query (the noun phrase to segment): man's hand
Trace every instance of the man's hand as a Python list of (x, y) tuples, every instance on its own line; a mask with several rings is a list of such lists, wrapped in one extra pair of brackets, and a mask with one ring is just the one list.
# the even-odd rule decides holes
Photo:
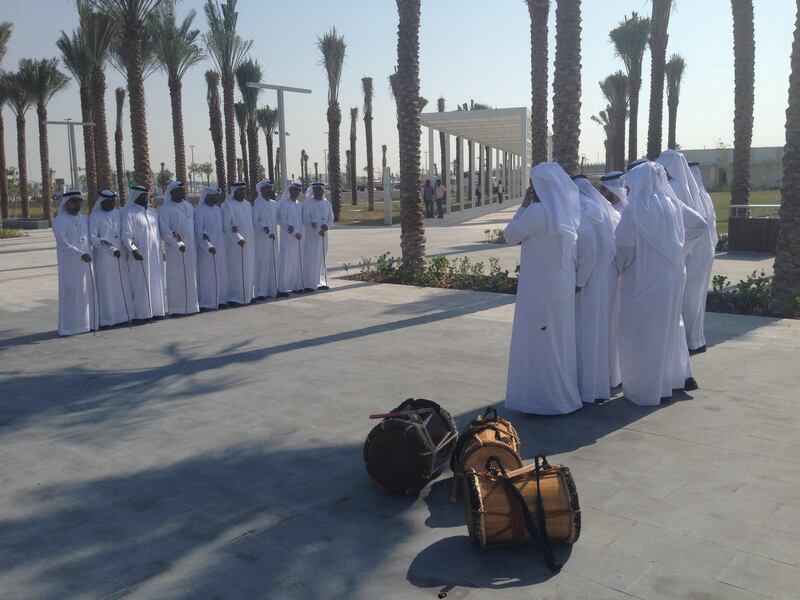
[(119, 249), (114, 249), (113, 254), (116, 258), (120, 258), (121, 257), (121, 253)]
[(321, 227), (322, 231), (327, 231), (329, 228), (327, 224), (323, 224)]
[(182, 253), (183, 253), (186, 251), (186, 247), (184, 243), (182, 242), (180, 242), (178, 246), (179, 251)]
[(204, 241), (206, 241), (210, 242), (210, 239), (207, 233), (203, 233), (203, 235), (202, 237)]
[(300, 233), (295, 234), (295, 239), (300, 240), (302, 239), (302, 237)]
[(290, 234), (294, 233), (294, 227), (291, 225), (289, 225), (287, 229), (288, 233)]
[(133, 250), (132, 253), (133, 258), (138, 261), (142, 261), (143, 259), (143, 257), (141, 253), (137, 250)]
[(216, 253), (216, 249), (215, 246), (211, 245), (208, 248), (208, 252), (213, 255), (217, 254)]
[(270, 233), (269, 227), (265, 226), (263, 229), (265, 233), (265, 234), (269, 235)]
[(244, 246), (246, 242), (244, 238), (243, 238), (238, 241), (238, 245), (242, 247)]
[(81, 260), (86, 263), (91, 263), (92, 259), (90, 255), (88, 253), (84, 253), (81, 257)]
[(275, 240), (276, 238), (275, 234), (269, 234), (269, 238), (272, 240)]
[(522, 203), (522, 207), (528, 207), (531, 203), (533, 199), (533, 189), (530, 185), (527, 189)]
[(318, 232), (321, 237), (324, 237), (326, 232), (324, 232), (326, 231), (322, 229)]

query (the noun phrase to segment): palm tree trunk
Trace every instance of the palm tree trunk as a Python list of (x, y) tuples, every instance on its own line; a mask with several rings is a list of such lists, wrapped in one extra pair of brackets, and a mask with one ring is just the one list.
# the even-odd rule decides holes
[(115, 146), (115, 156), (117, 175), (117, 182), (119, 202), (120, 206), (124, 206), (127, 200), (127, 177), (124, 171), (123, 150), (123, 109), (125, 96), (125, 92), (124, 88), (117, 88), (115, 93), (116, 101)]
[(275, 183), (274, 161), (273, 158), (273, 141), (272, 134), (265, 131), (264, 133), (265, 137), (267, 152), (267, 164), (269, 176), (269, 180)]
[[(94, 68), (91, 78), (92, 91), (91, 95), (92, 103), (92, 116), (94, 124), (93, 128), (97, 185), (99, 189), (111, 189), (113, 185), (112, 181), (106, 117), (105, 99), (106, 85), (105, 75), (102, 69)], [(89, 205), (93, 206), (97, 196), (89, 198)]]
[(17, 145), (20, 193), (22, 218), (29, 219), (29, 207), (28, 184), (27, 169), (26, 146), (26, 126), (24, 113), (16, 117), (17, 133)]
[(250, 184), (250, 179), (248, 170), (249, 166), (247, 149), (246, 130), (240, 128), (239, 139), (242, 157), (242, 177), (249, 194)]
[(797, 15), (791, 57), (791, 70), (789, 86), (789, 101), (786, 116), (786, 144), (784, 148), (783, 163), (782, 196), (780, 214), (780, 227), (777, 242), (771, 307), (776, 313), (786, 316), (800, 316), (800, 236), (800, 0), (797, 1)]
[(419, 46), (420, 0), (397, 0), (399, 18), (397, 50), (397, 72), (399, 93), (396, 99), (398, 118), (398, 126), (400, 153), (400, 195), (402, 228), (401, 229), (401, 246), (402, 256), (405, 261), (419, 261), (425, 258), (425, 241), (422, 205), (419, 198), (420, 188), (420, 147), (421, 131), (419, 97), (420, 93), (419, 74)]
[[(134, 176), (137, 183), (152, 189), (153, 184), (150, 163), (147, 129), (147, 124), (141, 47), (142, 35), (142, 27), (124, 31), (127, 41), (125, 48), (125, 58), (130, 104), (131, 137), (134, 162)], [(98, 171), (98, 180), (101, 181), (101, 175)]]
[(258, 127), (254, 124), (248, 124), (247, 131), (249, 158), (249, 163), (250, 195), (254, 200), (257, 196), (255, 187), (260, 178), (259, 172), (260, 160), (258, 144)]
[(365, 129), (366, 152), (367, 172), (368, 211), (374, 211), (374, 174), (373, 151), (372, 126), (372, 115), (365, 113), (364, 117)]
[(172, 120), (173, 138), (175, 158), (175, 175), (176, 179), (185, 183), (187, 182), (187, 171), (182, 112), (182, 84), (180, 80), (168, 80), (172, 114)]
[(556, 17), (556, 45), (553, 90), (553, 158), (570, 176), (578, 173), (581, 97), (581, 59), (580, 50), (581, 28), (581, 0), (557, 0)]
[(341, 206), (341, 183), (340, 160), (340, 137), (341, 111), (338, 102), (330, 102), (327, 111), (328, 131), (329, 184), (331, 195), (331, 201), (334, 214), (334, 220), (339, 221)]
[(651, 53), (651, 71), (649, 116), (647, 154), (647, 159), (654, 160), (661, 154), (662, 147), (663, 106), (666, 57), (666, 49), (668, 41), (669, 8), (674, 0), (653, 0), (653, 9), (651, 21), (651, 32), (649, 42)]
[(39, 105), (37, 110), (39, 133), (39, 143), (41, 174), (41, 195), (43, 214), (43, 219), (52, 222), (51, 205), (51, 192), (52, 194), (50, 167), (49, 162), (49, 150), (47, 128), (47, 111), (45, 106)]
[(734, 101), (735, 106), (734, 123), (734, 134), (733, 169), (731, 187), (731, 204), (748, 204), (751, 181), (751, 153), (754, 101), (754, 78), (755, 54), (753, 0), (732, 0), (734, 55), (734, 76), (735, 80)]
[(470, 139), (468, 142), (468, 162), (469, 160), (468, 169), (468, 191), (467, 195), (472, 208), (476, 206), (474, 195), (474, 142)]
[(209, 106), (210, 129), (215, 155), (215, 167), (218, 187), (225, 193), (227, 190), (226, 168), (223, 147), (223, 126), (222, 117), (217, 103), (216, 109)]
[(2, 115), (0, 113), (0, 218), (5, 219), (9, 218), (8, 193), (6, 170), (4, 135), (4, 123)]
[(462, 143), (460, 137), (456, 137), (455, 140), (456, 148), (455, 157), (457, 168), (455, 169), (456, 193), (456, 203), (460, 209), (463, 205), (463, 166), (461, 157), (462, 151)]
[(625, 171), (625, 135), (626, 119), (624, 113), (618, 118), (616, 133), (615, 150), (615, 170)]
[[(85, 167), (88, 199), (90, 203), (94, 202), (98, 196), (98, 189), (94, 137), (93, 127), (82, 127), (84, 149)], [(91, 103), (91, 93), (88, 81), (86, 85), (81, 85), (79, 90), (81, 107), (82, 122), (93, 122), (93, 113)]]
[(548, 26), (549, 0), (528, 0), (528, 5), (531, 23), (530, 27), (531, 43), (531, 75), (532, 91), (531, 126), (532, 144), (531, 165), (547, 161), (548, 123)]
[(234, 95), (234, 87), (235, 81), (233, 77), (223, 77), (222, 82), (225, 138), (227, 170), (226, 178), (229, 184), (236, 180), (236, 152), (235, 131), (236, 127), (235, 118)]
[(350, 175), (351, 197), (351, 202), (353, 206), (356, 206), (358, 202), (357, 197), (357, 178), (356, 155), (356, 139), (355, 135), (351, 135), (350, 140)]
[(641, 85), (641, 75), (635, 76), (632, 73), (629, 77), (629, 112), (628, 155), (627, 159), (630, 163), (638, 159), (638, 119), (639, 97)]
[(676, 125), (678, 106), (678, 101), (668, 101), (668, 148), (673, 150), (677, 148), (676, 139)]

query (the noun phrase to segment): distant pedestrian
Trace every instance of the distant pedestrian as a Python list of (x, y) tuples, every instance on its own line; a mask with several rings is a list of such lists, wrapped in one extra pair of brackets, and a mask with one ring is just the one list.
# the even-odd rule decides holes
[(424, 203), (425, 204), (426, 218), (434, 218), (434, 197), (435, 191), (431, 183), (430, 179), (428, 179), (423, 187), (422, 192)]
[(482, 194), (480, 182), (478, 182), (477, 184), (476, 182), (475, 192), (476, 200), (477, 198), (476, 206), (480, 206), (481, 204), (481, 200)]
[(502, 204), (503, 202), (504, 190), (505, 192), (504, 187), (501, 180), (500, 182), (499, 180), (497, 187), (497, 195), (499, 203)]
[(435, 198), (437, 213), (437, 218), (443, 218), (444, 214), (443, 205), (445, 200), (445, 196), (447, 192), (445, 187), (441, 180), (437, 180), (437, 183), (435, 193)]

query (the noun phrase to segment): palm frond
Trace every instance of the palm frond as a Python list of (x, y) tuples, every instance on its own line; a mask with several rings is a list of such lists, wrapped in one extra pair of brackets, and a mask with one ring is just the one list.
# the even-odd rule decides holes
[(629, 96), (628, 83), (628, 77), (621, 71), (617, 71), (599, 82), (600, 89), (608, 102), (607, 113), (608, 117), (611, 122), (616, 122), (616, 119), (623, 119), (627, 116)]
[(364, 99), (364, 106), (363, 110), (365, 115), (371, 115), (372, 111), (373, 99), (374, 95), (373, 84), (373, 79), (370, 77), (363, 77), (361, 80)]
[(241, 63), (235, 73), (237, 83), (243, 102), (247, 108), (248, 116), (255, 123), (258, 97), (262, 89), (248, 87), (249, 82), (261, 83), (263, 75), (261, 65), (256, 61), (249, 59)]
[(88, 85), (92, 70), (92, 62), (86, 42), (81, 30), (79, 29), (69, 34), (63, 31), (56, 42), (56, 46), (61, 50), (62, 59), (66, 67), (72, 74), (80, 86)]
[(626, 17), (608, 34), (615, 50), (615, 55), (623, 61), (628, 74), (641, 73), (641, 69), (644, 53), (646, 49), (650, 34), (650, 19), (646, 17), (641, 17), (634, 11), (630, 17)]
[(253, 44), (252, 40), (245, 41), (235, 32), (239, 13), (235, 10), (237, 0), (229, 0), (222, 4), (214, 0), (206, 0), (204, 8), (208, 24), (209, 30), (203, 37), (210, 55), (224, 81), (233, 79), (238, 68), (245, 59)]
[(108, 15), (124, 29), (132, 30), (144, 28), (146, 21), (152, 12), (161, 4), (162, 0), (84, 0), (85, 3)]
[(267, 105), (257, 110), (256, 116), (257, 122), (259, 127), (268, 134), (271, 134), (275, 132), (277, 126), (278, 114), (277, 108), (273, 109)]
[(56, 93), (63, 90), (69, 84), (70, 78), (58, 69), (59, 63), (58, 58), (48, 59), (21, 59), (17, 78), (18, 83), (34, 102), (40, 107), (45, 107)]
[(93, 10), (91, 3), (87, 0), (77, 0), (80, 30), (85, 40), (88, 52), (95, 67), (102, 70), (114, 46), (121, 37), (118, 22), (110, 12), (99, 11)]
[(0, 96), (7, 97), (7, 102), (13, 113), (18, 117), (25, 114), (35, 100), (30, 96), (21, 84), (19, 72), (3, 72), (0, 76)]
[(192, 24), (196, 15), (194, 10), (190, 11), (179, 25), (170, 2), (159, 7), (148, 21), (148, 27), (153, 40), (153, 47), (155, 58), (161, 68), (171, 81), (180, 81), (188, 69), (201, 61), (205, 58), (205, 51), (199, 43), (201, 33), (199, 29), (192, 29)]
[(0, 63), (4, 59), (7, 49), (8, 42), (12, 34), (13, 30), (13, 23), (5, 21), (7, 22), (0, 22)]
[(319, 37), (317, 45), (322, 57), (320, 64), (325, 68), (328, 80), (328, 103), (338, 102), (338, 97), (339, 87), (343, 65), (346, 54), (346, 44), (343, 36), (338, 35), (334, 26), (329, 32)]
[(672, 54), (665, 66), (665, 70), (667, 83), (667, 90), (668, 100), (677, 100), (680, 94), (682, 79), (686, 66), (685, 59), (678, 54)]

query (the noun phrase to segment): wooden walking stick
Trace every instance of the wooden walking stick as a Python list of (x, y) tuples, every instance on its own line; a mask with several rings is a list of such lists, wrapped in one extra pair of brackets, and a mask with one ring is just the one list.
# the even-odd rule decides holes
[(127, 303), (125, 296), (125, 291), (121, 267), (121, 259), (119, 256), (115, 258), (117, 258), (118, 266), (119, 279), (123, 301), (129, 326), (129, 328), (132, 328), (132, 323)]

